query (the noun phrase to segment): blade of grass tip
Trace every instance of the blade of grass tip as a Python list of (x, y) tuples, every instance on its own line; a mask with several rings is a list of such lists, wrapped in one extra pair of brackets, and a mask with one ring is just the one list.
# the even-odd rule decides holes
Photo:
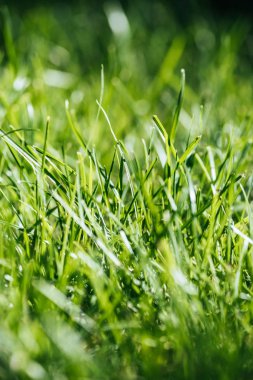
[[(74, 133), (74, 134), (77, 139), (77, 140), (81, 146), (88, 155), (89, 156), (91, 161), (95, 164), (95, 160), (92, 152), (88, 147), (81, 135), (74, 122), (71, 115), (69, 108), (69, 101), (67, 100), (65, 100), (65, 108), (68, 121), (71, 128)], [(99, 163), (99, 169), (100, 171), (104, 169), (102, 167)], [(97, 102), (101, 108), (103, 111), (103, 109), (99, 103)]]
[(167, 155), (167, 158), (169, 166), (170, 166), (171, 162), (170, 153), (170, 150), (174, 157), (175, 158), (177, 158), (177, 153), (174, 146), (169, 139), (169, 136), (161, 121), (158, 117), (157, 115), (153, 115), (153, 120), (155, 124), (158, 128), (158, 130), (163, 141), (165, 143)]
[(167, 132), (162, 123), (158, 117), (157, 115), (153, 115), (153, 120), (163, 141), (165, 145), (166, 150), (167, 162), (170, 170), (171, 166), (171, 158), (169, 146), (168, 141), (168, 136)]
[(99, 184), (101, 189), (101, 191), (103, 195), (103, 197), (108, 207), (109, 207), (109, 201), (107, 195), (107, 193), (105, 191), (106, 180), (104, 178), (104, 182), (102, 179), (103, 178), (101, 169), (97, 160), (95, 149), (93, 149), (93, 156), (96, 170)]
[(45, 134), (44, 139), (43, 152), (42, 159), (41, 172), (43, 176), (44, 173), (45, 161), (46, 155), (46, 151), (47, 145), (48, 135), (50, 120), (50, 116), (47, 117), (47, 118)]
[[(101, 212), (101, 207), (102, 203), (100, 202), (94, 202), (94, 209), (92, 209), (88, 206), (86, 204), (82, 199), (81, 202), (81, 206), (82, 206), (85, 213), (86, 218), (90, 223), (90, 227), (91, 225), (94, 232), (93, 232), (96, 237), (97, 238), (101, 237), (101, 241), (105, 238), (108, 242), (108, 237), (106, 224), (104, 220), (104, 218)], [(94, 216), (94, 211), (96, 207), (98, 215)], [(103, 227), (105, 231), (107, 232), (103, 231)]]
[(102, 175), (100, 170), (98, 160), (97, 162), (96, 152), (94, 148), (93, 148), (92, 152), (94, 161), (94, 163), (97, 175), (99, 185), (101, 189), (102, 194), (104, 191), (104, 187), (102, 179)]
[(73, 121), (72, 117), (70, 113), (69, 106), (69, 101), (67, 100), (65, 100), (65, 109), (68, 121), (71, 128), (74, 133), (75, 137), (76, 135), (77, 140), (81, 146), (84, 150), (90, 153), (88, 149), (86, 144), (83, 139), (74, 122)]
[(199, 127), (200, 131), (203, 131), (203, 122), (204, 106), (202, 105), (200, 105), (199, 121)]
[(76, 174), (79, 179), (80, 185), (80, 195), (81, 193), (81, 189), (85, 191), (86, 189), (87, 184), (86, 181), (86, 175), (85, 171), (84, 158), (83, 154), (79, 151), (77, 153), (78, 160), (77, 161), (78, 165), (77, 166)]
[(162, 138), (165, 143), (168, 138), (168, 136), (167, 132), (164, 127), (157, 115), (153, 115), (153, 117), (152, 117), (155, 124), (157, 126)]
[(148, 149), (146, 141), (142, 138), (141, 140), (143, 145), (144, 153), (145, 157), (145, 161), (146, 169), (148, 168), (149, 164), (149, 157), (150, 157), (148, 153)]
[(234, 172), (234, 159), (230, 142), (228, 142), (227, 150), (225, 156), (224, 160), (218, 168), (218, 172), (216, 178), (216, 186), (219, 187), (220, 187), (223, 182), (223, 178), (225, 171), (225, 169), (227, 173), (225, 177), (226, 177), (226, 183), (228, 183), (228, 181), (231, 177), (232, 172)]
[[(128, 181), (132, 197), (133, 198), (134, 198), (135, 194), (133, 183), (132, 183), (130, 171), (124, 154), (123, 149), (125, 150), (125, 148), (123, 144), (119, 141), (114, 132), (110, 121), (108, 116), (105, 110), (102, 106), (98, 101), (96, 101), (102, 112), (108, 124), (112, 135), (114, 139), (117, 144), (117, 147), (119, 151), (121, 157), (122, 157), (126, 174)], [(138, 219), (137, 207), (134, 200), (134, 207), (136, 219)]]
[(172, 126), (169, 136), (169, 139), (172, 144), (174, 144), (174, 143), (179, 117), (183, 102), (184, 91), (185, 85), (185, 70), (183, 69), (181, 69), (181, 87), (178, 98), (176, 109), (173, 117)]
[(178, 35), (175, 39), (174, 38), (172, 43), (168, 49), (162, 62), (158, 72), (150, 86), (150, 90), (152, 98), (156, 98), (161, 92), (161, 88), (165, 85), (170, 83), (174, 76), (174, 72), (183, 53), (186, 41), (182, 35)]
[[(100, 92), (99, 103), (102, 104), (104, 95), (104, 67), (102, 63), (101, 68), (101, 85)], [(98, 110), (96, 118), (96, 123), (97, 123), (100, 113), (101, 109), (102, 108), (98, 107)]]
[(170, 143), (168, 134), (162, 123), (158, 117), (157, 115), (153, 115), (153, 120), (159, 131), (164, 143), (165, 143), (167, 162), (167, 172), (166, 176), (168, 179), (168, 188), (170, 195), (172, 192), (172, 163), (171, 152), (175, 159), (177, 159), (177, 153), (172, 143)]
[(198, 136), (197, 136), (187, 148), (180, 158), (179, 160), (179, 164), (182, 164), (188, 157), (198, 144), (202, 136), (200, 135)]
[(101, 110), (103, 113), (109, 127), (114, 140), (115, 140), (116, 143), (119, 144), (119, 141), (114, 132), (109, 118), (105, 110), (102, 106), (98, 100), (96, 100), (96, 102), (98, 106)]
[(116, 151), (117, 149), (115, 146), (114, 151), (110, 167), (109, 172), (106, 179), (105, 188), (105, 192), (107, 195), (108, 197), (108, 191), (111, 178), (112, 172), (114, 165), (116, 155)]
[(146, 170), (145, 173), (144, 182), (148, 179), (157, 161), (157, 157), (155, 157), (155, 158), (150, 165)]

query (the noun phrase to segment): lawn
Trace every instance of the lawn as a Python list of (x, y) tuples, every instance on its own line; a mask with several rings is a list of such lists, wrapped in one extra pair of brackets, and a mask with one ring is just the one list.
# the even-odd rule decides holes
[(24, 9), (1, 7), (0, 67), (0, 380), (9, 380), (160, 379), (173, 380), (248, 380), (253, 378), (253, 240), (252, 110), (253, 80), (252, 73), (253, 39), (251, 22), (247, 19), (219, 17), (216, 13), (198, 12), (192, 15), (182, 14), (164, 2), (137, 1), (123, 8), (115, 3), (108, 3), (103, 6), (55, 4)]

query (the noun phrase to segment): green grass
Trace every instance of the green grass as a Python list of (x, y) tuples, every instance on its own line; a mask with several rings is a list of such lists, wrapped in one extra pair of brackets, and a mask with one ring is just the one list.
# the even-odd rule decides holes
[[(2, 28), (0, 111), (1, 124), (0, 143), (0, 379), (182, 379), (249, 379), (253, 377), (253, 283), (252, 144), (252, 76), (250, 70), (249, 25), (238, 23), (232, 25), (198, 19), (183, 27), (168, 14), (164, 16), (162, 6), (154, 8), (161, 26), (155, 34), (138, 7), (129, 9), (128, 22), (121, 33), (108, 27), (112, 11), (110, 7), (90, 15), (79, 9), (36, 9), (19, 16), (2, 9)], [(170, 19), (171, 28), (168, 33), (167, 23)]]

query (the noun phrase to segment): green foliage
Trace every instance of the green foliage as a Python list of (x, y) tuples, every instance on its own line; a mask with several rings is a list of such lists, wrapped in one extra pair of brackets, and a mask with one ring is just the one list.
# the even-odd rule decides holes
[[(222, 379), (250, 379), (253, 375), (253, 285), (252, 172), (251, 168), (252, 144), (252, 77), (247, 75), (248, 63), (240, 58), (248, 38), (247, 27), (240, 24), (229, 28), (200, 19), (183, 29), (172, 19), (170, 32), (162, 15), (165, 9), (155, 8), (161, 28), (151, 35), (140, 9), (130, 9), (127, 16), (122, 10), (109, 6), (91, 17), (81, 9), (36, 9), (25, 14), (22, 19), (3, 10), (4, 27), (1, 58), (0, 129), (0, 314), (0, 379)], [(98, 30), (104, 30), (104, 36), (98, 35), (91, 20), (98, 20)], [(121, 19), (121, 29), (115, 20), (115, 15)]]

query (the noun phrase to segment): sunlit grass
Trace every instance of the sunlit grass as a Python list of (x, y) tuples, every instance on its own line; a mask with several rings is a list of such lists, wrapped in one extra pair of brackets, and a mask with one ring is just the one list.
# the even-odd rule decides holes
[[(240, 62), (240, 54), (247, 38), (247, 26), (226, 27), (199, 19), (181, 30), (174, 19), (168, 34), (162, 17), (160, 30), (152, 36), (138, 9), (126, 16), (122, 9), (108, 6), (101, 14), (90, 16), (100, 20), (99, 29), (106, 25), (103, 38), (91, 33), (95, 25), (79, 10), (33, 10), (21, 17), (2, 11), (4, 26), (1, 62), (0, 116), (1, 120), (0, 141), (0, 226), (0, 379), (250, 379), (253, 373), (252, 286), (253, 265), (252, 194), (252, 109), (252, 77), (242, 74), (240, 64), (247, 70), (247, 60)], [(117, 29), (117, 11), (125, 28)], [(69, 12), (64, 30), (61, 15)], [(88, 33), (84, 37), (79, 34), (85, 29)], [(92, 55), (97, 47), (97, 61)]]

